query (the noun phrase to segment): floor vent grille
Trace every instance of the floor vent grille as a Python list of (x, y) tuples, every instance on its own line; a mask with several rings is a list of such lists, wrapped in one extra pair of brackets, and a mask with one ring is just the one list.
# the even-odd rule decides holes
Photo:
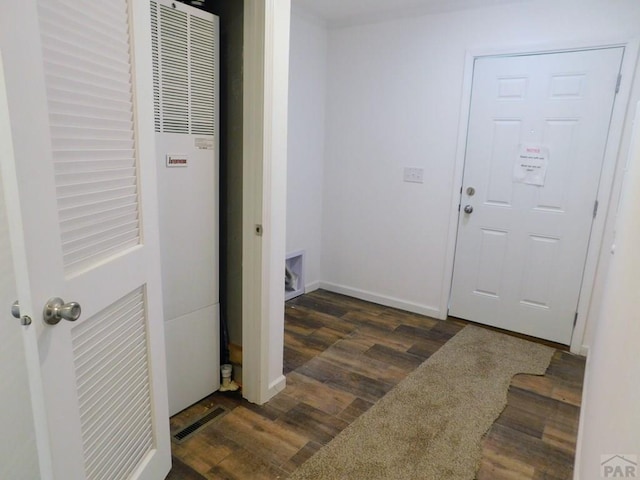
[(171, 435), (172, 439), (175, 443), (182, 443), (185, 441), (213, 420), (218, 419), (225, 415), (229, 411), (225, 408), (220, 406), (215, 406), (190, 424)]

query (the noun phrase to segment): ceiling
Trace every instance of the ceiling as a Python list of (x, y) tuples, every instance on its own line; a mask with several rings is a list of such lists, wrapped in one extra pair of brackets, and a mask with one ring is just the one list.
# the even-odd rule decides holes
[(329, 26), (342, 26), (383, 20), (389, 18), (435, 13), (511, 3), (522, 3), (532, 0), (292, 0), (292, 4), (295, 9), (318, 18)]

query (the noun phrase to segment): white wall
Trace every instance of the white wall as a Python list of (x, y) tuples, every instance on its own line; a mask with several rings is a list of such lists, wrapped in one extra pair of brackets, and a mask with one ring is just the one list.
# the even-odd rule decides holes
[(581, 414), (580, 438), (576, 461), (576, 480), (600, 479), (601, 455), (616, 454), (630, 454), (640, 457), (640, 382), (640, 365), (637, 352), (640, 341), (640, 314), (638, 308), (638, 294), (640, 287), (640, 195), (640, 108), (639, 104), (636, 123), (635, 145), (626, 178), (619, 216), (616, 223), (615, 250), (607, 278), (602, 310), (587, 367)]
[(327, 56), (327, 30), (319, 22), (293, 9), (291, 20), (289, 91), (289, 115), (287, 197), (287, 253), (305, 249), (305, 283), (308, 291), (317, 288), (321, 278), (322, 194), (325, 135), (326, 70)]
[[(442, 301), (448, 291), (446, 256), (452, 196), (457, 196), (454, 171), (462, 96), (465, 54), (468, 50), (555, 46), (587, 41), (597, 44), (640, 37), (640, 2), (633, 0), (537, 0), (526, 2), (338, 28), (329, 32), (325, 171), (323, 221), (323, 286), (347, 293), (437, 316), (443, 316)], [(402, 183), (404, 166), (425, 168), (425, 184)]]

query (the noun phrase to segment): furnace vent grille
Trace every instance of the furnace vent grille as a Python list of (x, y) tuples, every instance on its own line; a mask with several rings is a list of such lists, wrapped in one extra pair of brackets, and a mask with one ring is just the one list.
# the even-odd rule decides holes
[(217, 68), (217, 23), (208, 19), (186, 13), (179, 8), (172, 8), (151, 0), (151, 16), (153, 71), (155, 125), (155, 132), (206, 135), (214, 135), (216, 123)]

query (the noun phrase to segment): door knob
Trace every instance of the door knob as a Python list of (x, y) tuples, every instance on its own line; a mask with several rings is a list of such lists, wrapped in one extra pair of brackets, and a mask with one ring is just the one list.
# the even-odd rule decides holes
[(12, 304), (11, 309), (11, 313), (13, 317), (20, 320), (21, 325), (26, 326), (30, 325), (32, 322), (31, 318), (28, 316), (21, 316), (20, 309), (20, 305), (18, 300), (17, 300)]
[(79, 304), (75, 302), (66, 303), (61, 299), (57, 297), (52, 297), (46, 304), (43, 311), (44, 322), (50, 325), (55, 325), (63, 319), (70, 321), (75, 321), (81, 316), (81, 308)]
[(469, 205), (466, 205), (464, 208), (464, 212), (468, 214), (471, 214), (473, 211), (473, 206)]

